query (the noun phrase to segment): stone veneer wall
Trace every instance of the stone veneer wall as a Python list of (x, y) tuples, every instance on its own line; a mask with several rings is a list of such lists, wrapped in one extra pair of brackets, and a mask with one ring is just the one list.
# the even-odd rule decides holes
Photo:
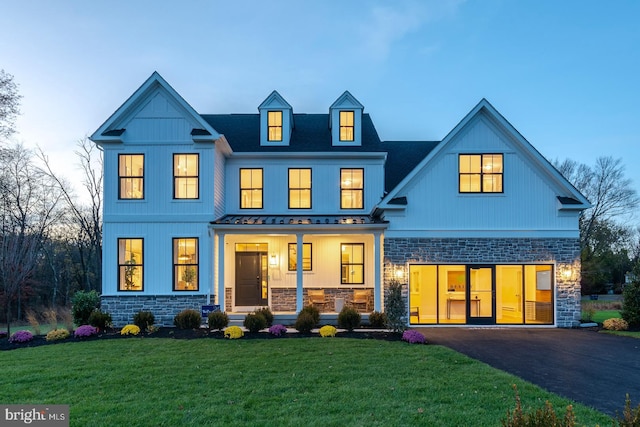
[[(405, 267), (411, 263), (458, 263), (462, 264), (483, 263), (491, 264), (528, 263), (544, 263), (571, 264), (575, 273), (571, 280), (565, 280), (556, 268), (555, 276), (556, 282), (555, 299), (557, 310), (555, 316), (556, 326), (561, 327), (573, 327), (578, 325), (581, 316), (580, 267), (580, 251), (578, 239), (554, 239), (502, 238), (496, 239), (466, 238), (384, 238), (384, 272), (385, 288), (394, 277), (396, 269)], [(408, 299), (405, 282), (403, 295)], [(404, 277), (408, 279), (408, 272), (405, 271)]]
[(127, 324), (133, 323), (133, 315), (140, 311), (149, 311), (153, 313), (155, 320), (155, 325), (160, 326), (173, 326), (173, 320), (176, 314), (185, 309), (194, 309), (200, 312), (201, 306), (206, 304), (207, 300), (207, 295), (179, 295), (157, 296), (131, 295), (120, 295), (116, 296), (101, 296), (101, 310), (110, 313), (115, 327), (121, 327)]
[[(296, 312), (296, 301), (297, 291), (293, 288), (273, 288), (271, 291), (271, 310), (275, 312), (283, 311), (286, 312)], [(335, 298), (343, 298), (345, 306), (349, 305), (353, 299), (353, 290), (362, 288), (324, 288), (327, 303), (321, 312), (336, 312), (335, 303)], [(308, 300), (307, 295), (308, 288), (304, 288), (303, 293), (303, 304), (307, 305)], [(373, 289), (371, 289), (369, 300), (369, 307), (373, 308)], [(358, 309), (363, 308), (361, 305)], [(314, 288), (319, 290), (322, 288)]]

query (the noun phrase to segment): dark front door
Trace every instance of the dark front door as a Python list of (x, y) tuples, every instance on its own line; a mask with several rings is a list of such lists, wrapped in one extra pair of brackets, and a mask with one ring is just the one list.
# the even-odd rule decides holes
[(236, 281), (236, 297), (235, 305), (240, 306), (261, 306), (267, 304), (267, 277), (266, 270), (267, 254), (259, 252), (236, 252), (236, 267), (235, 271)]
[(467, 288), (467, 324), (495, 324), (495, 270), (494, 266), (467, 266), (467, 272), (468, 278), (467, 282), (469, 285)]

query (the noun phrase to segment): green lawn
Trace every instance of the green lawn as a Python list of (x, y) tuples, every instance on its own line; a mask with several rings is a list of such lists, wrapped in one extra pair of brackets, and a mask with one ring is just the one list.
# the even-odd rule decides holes
[[(519, 379), (443, 347), (412, 345), (401, 342), (339, 338), (314, 338), (226, 341), (209, 339), (183, 340), (152, 338), (132, 338), (120, 340), (105, 340), (82, 343), (68, 343), (0, 352), (0, 365), (3, 369), (0, 385), (0, 403), (70, 404), (72, 426), (179, 426), (184, 425), (333, 426), (358, 425), (499, 426), (507, 410), (515, 406), (512, 384), (517, 384), (524, 406), (539, 408), (548, 399), (561, 414), (570, 402)], [(611, 425), (606, 415), (580, 405), (574, 405), (578, 425)]]
[(612, 318), (621, 318), (620, 311), (618, 310), (597, 310), (592, 318), (593, 322), (602, 323), (606, 320)]

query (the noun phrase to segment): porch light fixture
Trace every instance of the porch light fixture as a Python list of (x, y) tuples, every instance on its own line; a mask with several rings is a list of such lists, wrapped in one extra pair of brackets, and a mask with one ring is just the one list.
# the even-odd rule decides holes
[(560, 264), (558, 268), (561, 276), (563, 280), (572, 280), (574, 276), (573, 266), (570, 264)]
[(394, 275), (396, 279), (401, 280), (404, 278), (404, 268), (395, 266), (397, 267), (394, 268)]

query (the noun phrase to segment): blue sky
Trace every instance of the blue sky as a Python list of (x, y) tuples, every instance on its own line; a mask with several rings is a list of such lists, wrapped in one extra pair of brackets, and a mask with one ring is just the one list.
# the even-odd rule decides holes
[(161, 1), (90, 1), (10, 0), (3, 2), (0, 18), (0, 67), (14, 76), (23, 97), (17, 139), (29, 146), (39, 145), (48, 153), (58, 169), (73, 179), (73, 169), (69, 165), (76, 141), (96, 130), (153, 71), (157, 71), (200, 113), (253, 113), (274, 88), (293, 106), (294, 112), (327, 112), (330, 104), (347, 89), (365, 106), (383, 140), (441, 140), (482, 98), (486, 98), (549, 160), (569, 158), (592, 165), (599, 156), (623, 157), (628, 175), (640, 192), (640, 168), (636, 167), (640, 149), (640, 102), (640, 1), (543, 0), (393, 1)]

